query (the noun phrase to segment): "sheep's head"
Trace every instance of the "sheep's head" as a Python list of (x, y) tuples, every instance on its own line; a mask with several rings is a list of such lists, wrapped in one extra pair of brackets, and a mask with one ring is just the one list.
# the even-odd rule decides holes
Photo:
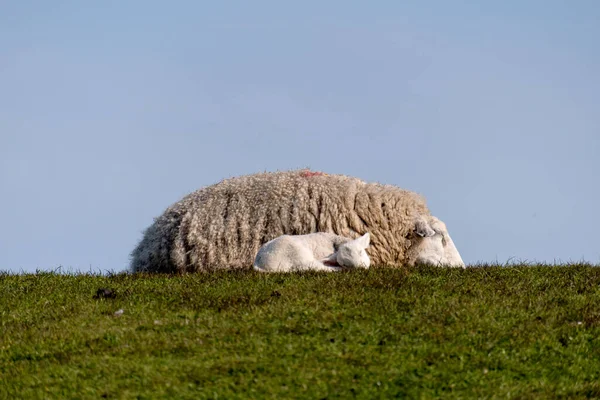
[(349, 268), (353, 267), (364, 268), (369, 268), (370, 264), (370, 259), (366, 251), (370, 243), (370, 235), (368, 232), (360, 237), (342, 244), (338, 247), (337, 254), (337, 262), (340, 266)]
[(416, 264), (430, 264), (438, 266), (466, 267), (448, 232), (445, 224), (438, 218), (431, 216), (419, 217), (415, 223), (415, 229), (411, 237), (412, 244), (408, 251), (408, 265), (412, 266)]

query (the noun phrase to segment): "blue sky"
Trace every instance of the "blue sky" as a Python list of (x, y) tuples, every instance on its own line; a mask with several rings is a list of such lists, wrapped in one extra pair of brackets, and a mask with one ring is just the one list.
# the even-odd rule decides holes
[(393, 184), (424, 194), (432, 213), (445, 221), (466, 263), (519, 260), (551, 262), (585, 260), (599, 264), (600, 129), (600, 1), (416, 2), (281, 1), (165, 2), (131, 0), (98, 2), (62, 1), (5, 1), (0, 4), (0, 154), (0, 270), (33, 272), (37, 269), (124, 270), (143, 229), (168, 206), (191, 191), (231, 176), (262, 171), (305, 167)]

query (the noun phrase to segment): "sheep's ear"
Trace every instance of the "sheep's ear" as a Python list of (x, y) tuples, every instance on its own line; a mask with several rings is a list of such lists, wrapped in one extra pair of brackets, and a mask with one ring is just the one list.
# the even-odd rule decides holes
[(359, 248), (361, 248), (365, 249), (369, 247), (370, 241), (370, 233), (368, 232), (358, 238), (353, 240), (352, 242), (356, 244)]
[(430, 225), (433, 230), (437, 233), (442, 235), (446, 233), (447, 233), (447, 229), (445, 225), (442, 221), (435, 217), (433, 217), (432, 216)]
[(420, 218), (416, 220), (415, 227), (415, 233), (421, 237), (430, 237), (435, 235), (435, 232), (423, 218)]

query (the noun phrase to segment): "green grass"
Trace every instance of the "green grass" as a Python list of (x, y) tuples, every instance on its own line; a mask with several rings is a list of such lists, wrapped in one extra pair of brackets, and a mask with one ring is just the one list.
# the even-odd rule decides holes
[[(600, 398), (600, 268), (587, 265), (487, 267), (463, 270), (420, 267), (408, 270), (376, 268), (338, 273), (264, 274), (234, 271), (181, 276), (58, 274), (0, 274), (0, 398), (94, 398), (217, 398), (221, 399), (342, 398)], [(116, 298), (93, 298), (98, 288), (114, 288)], [(113, 314), (119, 309), (125, 310), (120, 317)]]

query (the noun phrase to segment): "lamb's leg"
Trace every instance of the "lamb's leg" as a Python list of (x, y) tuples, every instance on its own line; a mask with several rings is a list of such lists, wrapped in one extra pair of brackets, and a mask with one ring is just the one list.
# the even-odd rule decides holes
[(319, 261), (316, 261), (312, 263), (305, 269), (309, 270), (318, 271), (322, 271), (331, 272), (338, 271), (342, 270), (342, 268), (338, 266), (330, 266), (326, 265)]

